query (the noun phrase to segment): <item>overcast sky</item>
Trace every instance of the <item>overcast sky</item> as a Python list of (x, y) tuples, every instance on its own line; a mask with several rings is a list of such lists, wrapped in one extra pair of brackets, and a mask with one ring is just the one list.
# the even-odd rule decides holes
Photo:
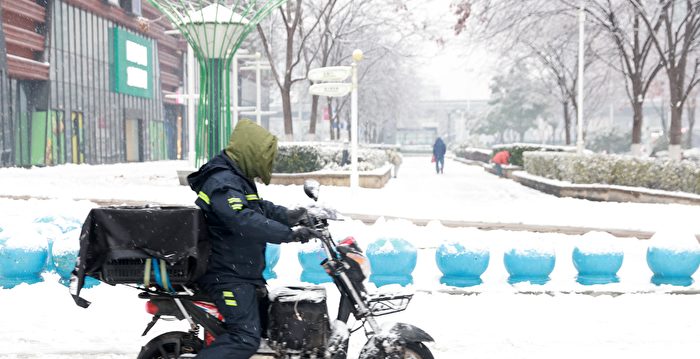
[(432, 0), (423, 2), (417, 6), (416, 11), (423, 11), (435, 21), (435, 26), (441, 29), (441, 36), (446, 42), (445, 47), (439, 48), (434, 42), (425, 44), (424, 57), (418, 71), (428, 84), (439, 87), (442, 99), (450, 100), (475, 99), (485, 99), (489, 97), (489, 82), (495, 70), (493, 66), (493, 56), (488, 54), (481, 46), (472, 42), (463, 34), (456, 36), (452, 30), (456, 17), (450, 9), (451, 0)]

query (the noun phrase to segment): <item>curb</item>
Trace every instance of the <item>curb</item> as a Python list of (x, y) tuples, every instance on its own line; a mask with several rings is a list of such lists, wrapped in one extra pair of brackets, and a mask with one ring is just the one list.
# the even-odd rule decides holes
[[(521, 231), (544, 233), (557, 233), (569, 235), (581, 235), (591, 231), (600, 231), (607, 232), (616, 237), (632, 237), (645, 240), (650, 239), (654, 232), (633, 230), (602, 228), (549, 225), (544, 225), (498, 222), (500, 223), (468, 221), (436, 219), (420, 219), (390, 216), (372, 215), (349, 213), (342, 214), (353, 219), (359, 220), (366, 224), (372, 224), (382, 217), (388, 220), (395, 220), (400, 219), (410, 221), (416, 225), (425, 226), (432, 221), (440, 221), (442, 225), (453, 228), (460, 227), (471, 227), (484, 230), (498, 230)], [(700, 242), (700, 235), (696, 235), (696, 236)]]

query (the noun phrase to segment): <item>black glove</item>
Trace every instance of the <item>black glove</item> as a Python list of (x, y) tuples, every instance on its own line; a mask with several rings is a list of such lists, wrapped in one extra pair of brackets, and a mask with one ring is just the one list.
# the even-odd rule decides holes
[(290, 227), (293, 227), (299, 225), (300, 221), (301, 221), (307, 216), (307, 212), (306, 208), (300, 207), (296, 208), (287, 210), (288, 223)]
[(293, 231), (292, 236), (292, 241), (297, 242), (305, 243), (314, 238), (322, 238), (322, 233), (318, 231), (305, 227), (301, 227)]

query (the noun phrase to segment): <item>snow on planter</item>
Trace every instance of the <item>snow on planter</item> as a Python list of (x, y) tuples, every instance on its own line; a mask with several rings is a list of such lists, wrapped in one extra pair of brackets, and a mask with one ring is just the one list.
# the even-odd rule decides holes
[(327, 257), (323, 248), (319, 241), (314, 241), (302, 245), (298, 253), (298, 258), (299, 262), (302, 267), (302, 272), (300, 278), (301, 281), (316, 284), (331, 282), (332, 278), (326, 273), (320, 263)]
[(22, 221), (18, 221), (11, 225), (4, 225), (3, 230), (0, 234), (0, 287), (7, 288), (11, 288), (21, 283), (33, 284), (43, 280), (40, 274), (44, 269), (46, 265), (48, 253), (46, 238), (40, 235), (30, 223), (22, 223)]
[(437, 266), (443, 274), (440, 280), (441, 283), (451, 286), (464, 287), (478, 285), (482, 283), (481, 275), (485, 272), (488, 266), (490, 257), (489, 251), (465, 240), (457, 241), (452, 240), (442, 244), (436, 251), (435, 255)]
[(403, 239), (397, 238), (380, 238), (369, 244), (366, 251), (372, 270), (370, 277), (370, 281), (379, 286), (391, 284), (398, 284), (403, 286), (413, 283), (412, 273), (415, 268), (417, 261), (417, 250), (411, 243)]
[(55, 226), (63, 233), (67, 233), (82, 227), (82, 220), (75, 217), (58, 215), (48, 215), (46, 216), (39, 217), (34, 220), (34, 223), (41, 223), (50, 224)]
[(56, 225), (53, 222), (45, 221), (38, 222), (40, 221), (34, 220), (30, 225), (38, 234), (41, 237), (46, 241), (48, 257), (47, 262), (47, 266), (46, 270), (49, 271), (54, 270), (53, 266), (52, 249), (54, 242), (59, 238), (63, 236), (65, 232), (62, 231), (60, 227)]
[[(50, 257), (53, 262), (53, 268), (60, 277), (59, 282), (65, 286), (69, 286), (71, 273), (75, 267), (80, 247), (79, 240), (81, 231), (78, 227), (58, 237), (51, 246)], [(101, 282), (94, 278), (86, 277), (83, 288), (89, 288), (99, 284)]]
[(697, 239), (693, 233), (686, 231), (681, 228), (658, 230), (650, 239), (646, 257), (647, 263), (653, 274), (651, 282), (657, 285), (665, 284), (681, 286), (690, 286), (693, 282), (692, 275), (696, 272), (700, 263), (700, 245)]
[(522, 282), (527, 282), (540, 285), (545, 284), (550, 280), (549, 276), (554, 269), (556, 256), (553, 249), (542, 245), (536, 245), (537, 241), (528, 241), (520, 243), (518, 248), (514, 248), (509, 250), (504, 253), (504, 262), (506, 269), (509, 274), (508, 281), (511, 285)]
[(263, 272), (263, 276), (266, 280), (273, 279), (277, 278), (277, 274), (274, 270), (274, 268), (278, 262), (280, 257), (280, 245), (272, 243), (268, 243), (266, 246), (265, 259), (266, 266)]
[(581, 284), (586, 285), (615, 283), (619, 282), (619, 278), (617, 274), (623, 263), (624, 253), (622, 249), (619, 245), (619, 239), (606, 232), (594, 231), (590, 231), (582, 236), (573, 251), (572, 256), (573, 263), (578, 272), (576, 280)]

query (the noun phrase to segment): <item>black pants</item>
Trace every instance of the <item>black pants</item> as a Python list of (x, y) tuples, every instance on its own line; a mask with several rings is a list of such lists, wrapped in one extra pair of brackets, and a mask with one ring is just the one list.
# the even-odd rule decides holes
[(225, 319), (226, 333), (217, 337), (215, 341), (197, 355), (197, 359), (249, 359), (258, 349), (263, 328), (262, 322), (267, 323), (267, 293), (265, 288), (248, 283), (226, 284), (200, 281), (200, 285), (210, 296)]

